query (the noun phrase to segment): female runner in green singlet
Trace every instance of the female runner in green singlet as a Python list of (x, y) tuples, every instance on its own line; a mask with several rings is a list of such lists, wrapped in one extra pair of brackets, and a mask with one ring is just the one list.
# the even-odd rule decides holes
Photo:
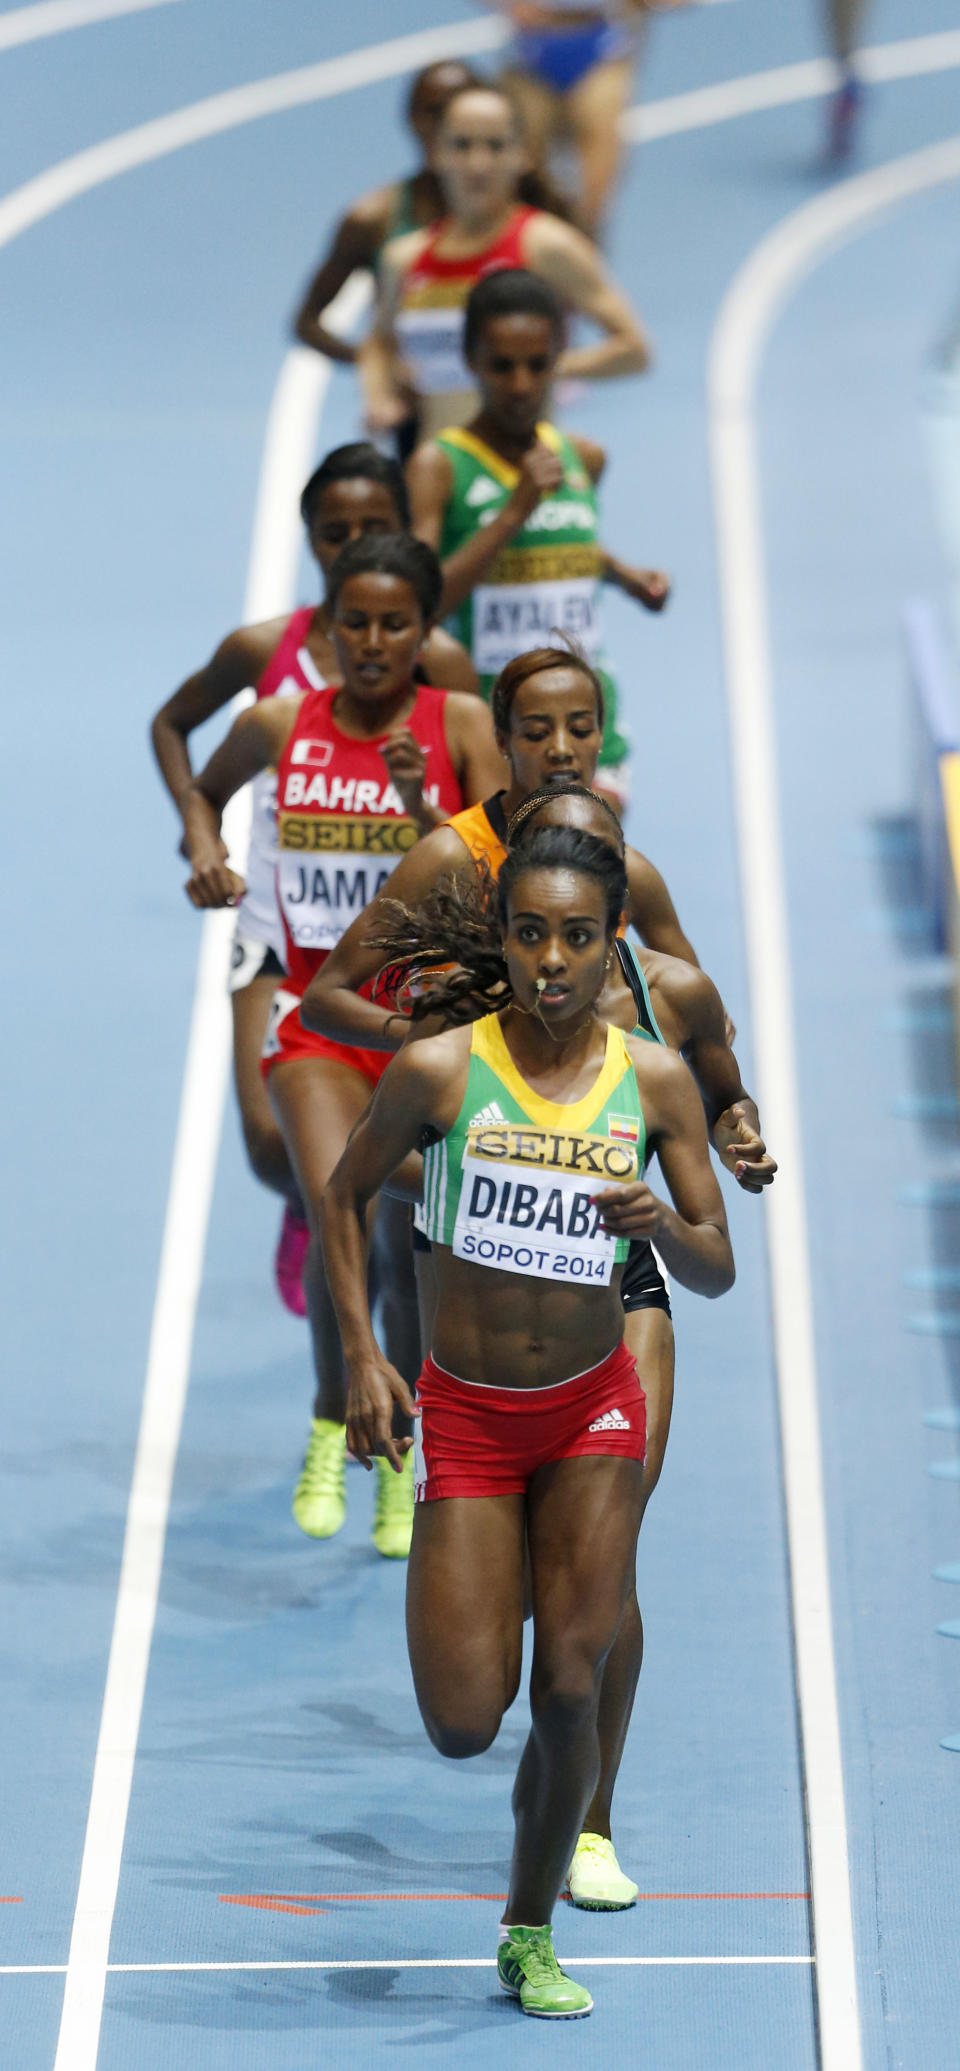
[(407, 469), (415, 531), (439, 553), (444, 572), (444, 607), (451, 629), (471, 654), (486, 697), (499, 671), (516, 653), (556, 640), (557, 631), (572, 638), (598, 669), (604, 684), (606, 719), (597, 786), (624, 804), (628, 742), (617, 725), (617, 685), (603, 661), (602, 604), (604, 585), (613, 585), (649, 610), (661, 611), (669, 595), (669, 580), (661, 571), (633, 566), (611, 554), (598, 540), (597, 486), (606, 464), (605, 450), (591, 439), (563, 432), (547, 420), (552, 382), (563, 344), (564, 318), (559, 298), (548, 284), (524, 269), (503, 269), (483, 277), (470, 292), (465, 311), (464, 356), (478, 384), (480, 408), (464, 427), (445, 427), (413, 454)]
[[(668, 1268), (705, 1296), (724, 1293), (734, 1272), (721, 1196), (711, 1167), (701, 1106), (687, 1068), (668, 1049), (624, 1036), (596, 1015), (626, 896), (625, 870), (612, 847), (570, 829), (544, 829), (506, 860), (499, 878), (500, 940), (464, 925), (459, 968), (429, 999), (448, 1015), (498, 1002), (479, 1022), (410, 1044), (388, 1067), (329, 1184), (323, 1205), (324, 1248), (349, 1371), (348, 1438), (357, 1458), (387, 1457), (399, 1472), (408, 1442), (391, 1437), (394, 1404), (419, 1413), (414, 1534), (408, 1588), (408, 1637), (418, 1702), (433, 1744), (453, 1757), (481, 1752), (491, 1744), (520, 1683), (525, 1549), (529, 1549), (533, 1605), (532, 1727), (514, 1787), (515, 1848), (498, 1955), (499, 1981), (527, 2013), (556, 2017), (589, 2013), (591, 1996), (558, 1969), (549, 1922), (599, 1773), (598, 1699), (603, 1663), (616, 1637), (632, 1578), (643, 1499), (643, 1394), (624, 1337), (619, 1281), (629, 1237), (654, 1231)], [(420, 1377), (418, 1406), (374, 1339), (366, 1292), (366, 1205), (405, 1157), (424, 1142), (424, 1228), (434, 1247), (438, 1303), (433, 1348)], [(674, 1207), (658, 1202), (640, 1176), (648, 1149), (657, 1151)]]
[[(716, 987), (704, 971), (676, 957), (652, 952), (619, 934), (613, 961), (597, 1006), (602, 1018), (628, 1033), (665, 1044), (682, 1054), (697, 1083), (714, 1149), (745, 1191), (758, 1192), (771, 1182), (777, 1167), (763, 1144), (756, 1105), (745, 1088), (727, 1036), (724, 1008)], [(612, 1839), (612, 1802), (643, 1659), (643, 1627), (635, 1590), (630, 1591), (617, 1636), (605, 1663), (597, 1712), (602, 1765), (569, 1870), (569, 1893), (574, 1904), (597, 1910), (619, 1910), (636, 1902), (637, 1885), (620, 1869)], [(674, 1375), (674, 1336), (669, 1295), (649, 1242), (631, 1244), (620, 1287), (627, 1347), (635, 1357), (646, 1395), (647, 1445), (643, 1484), (644, 1509), (659, 1479), (670, 1425)], [(623, 853), (623, 832), (608, 803), (597, 793), (573, 784), (534, 794), (515, 812), (506, 829), (511, 850), (545, 827), (569, 826), (604, 840)], [(451, 912), (440, 885), (411, 916), (381, 938), (380, 953), (416, 967), (420, 985), (428, 984), (430, 966), (457, 963), (462, 916)], [(417, 1240), (422, 1342), (431, 1342), (432, 1264)]]

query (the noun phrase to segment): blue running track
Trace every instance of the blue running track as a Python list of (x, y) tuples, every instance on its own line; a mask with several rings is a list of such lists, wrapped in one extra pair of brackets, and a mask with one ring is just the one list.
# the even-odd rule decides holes
[[(523, 2023), (494, 1985), (495, 1896), (506, 1888), (510, 1790), (526, 1709), (519, 1700), (497, 1745), (471, 1766), (444, 1765), (427, 1744), (409, 1685), (399, 1569), (369, 1539), (372, 1487), (357, 1470), (344, 1534), (326, 1547), (302, 1538), (288, 1512), (310, 1410), (305, 1335), (271, 1287), (276, 1208), (249, 1178), (227, 1104), (98, 2035), (95, 2021), (56, 2071), (361, 2071), (378, 2061), (463, 2067), (637, 2063), (651, 2071), (814, 2071), (819, 2051), (764, 1206), (728, 1190), (739, 1280), (722, 1304), (677, 1300), (679, 1373), (674, 1433), (639, 1555), (647, 1660), (617, 1803), (617, 1846), (642, 1893), (636, 1911), (608, 1918), (560, 1908), (559, 1950), (590, 1982), (598, 2010), (569, 2028)], [(181, 892), (171, 814), (147, 760), (154, 706), (239, 618), (267, 411), (287, 342), (283, 328), (328, 225), (360, 190), (404, 167), (397, 76), (267, 116), (116, 174), (1, 243), (6, 902), (0, 2029), (8, 2071), (53, 2071), (112, 1632), (200, 929)], [(756, 420), (863, 2060), (868, 2071), (957, 2071), (960, 1649), (937, 1625), (960, 1617), (960, 1594), (933, 1569), (958, 1562), (960, 1153), (944, 963), (917, 890), (905, 676), (897, 612), (909, 594), (950, 602), (922, 428), (930, 361), (956, 315), (957, 184), (935, 186), (822, 251), (780, 313), (760, 368)], [(724, 293), (766, 232), (828, 185), (818, 167), (823, 99), (787, 99), (633, 149), (616, 217), (612, 261), (650, 322), (658, 363), (648, 382), (597, 389), (570, 419), (609, 445), (605, 530), (621, 550), (675, 574), (665, 619), (610, 603), (611, 644), (627, 691), (635, 770), (630, 833), (666, 872), (680, 912), (738, 1023), (748, 1083), (753, 1070), (707, 437), (706, 365)], [(3, 48), (0, 174), (6, 196), (71, 155), (211, 94), (445, 23), (475, 24), (467, 0), (180, 0)], [(819, 54), (814, 0), (728, 0), (664, 20), (651, 40), (645, 102), (803, 62)], [(960, 128), (953, 60), (870, 92), (854, 175), (951, 136)], [(885, 0), (871, 11), (872, 46), (956, 28), (951, 0)], [(324, 401), (321, 450), (355, 431), (355, 385), (338, 371)]]

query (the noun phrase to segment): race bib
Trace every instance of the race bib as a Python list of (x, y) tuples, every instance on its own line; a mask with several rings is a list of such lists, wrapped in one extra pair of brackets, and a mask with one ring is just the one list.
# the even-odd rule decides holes
[(473, 593), (473, 661), (480, 676), (496, 676), (507, 663), (526, 650), (555, 645), (557, 634), (568, 634), (594, 663), (601, 648), (597, 581), (593, 575), (564, 579), (477, 586)]
[(462, 1164), (462, 1182), (452, 1243), (454, 1255), (478, 1263), (529, 1276), (593, 1286), (609, 1284), (614, 1264), (625, 1255), (625, 1244), (603, 1230), (593, 1195), (614, 1184), (634, 1182), (639, 1175), (636, 1145), (610, 1136), (568, 1133), (522, 1124), (475, 1125), (468, 1130)]
[(304, 950), (332, 950), (350, 923), (384, 887), (397, 863), (418, 839), (418, 827), (411, 818), (393, 813), (310, 814), (283, 810), (278, 815), (279, 843), (277, 886), (282, 912), (294, 942)]
[(424, 395), (467, 390), (472, 386), (472, 378), (462, 356), (463, 309), (460, 303), (451, 307), (431, 307), (403, 310), (396, 319), (395, 329), (401, 355), (411, 369), (416, 387)]

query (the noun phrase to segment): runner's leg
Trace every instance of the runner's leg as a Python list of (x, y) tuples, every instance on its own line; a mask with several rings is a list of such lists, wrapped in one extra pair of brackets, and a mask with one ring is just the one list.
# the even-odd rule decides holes
[(592, 238), (600, 237), (624, 152), (619, 123), (630, 101), (635, 66), (630, 56), (607, 59), (591, 67), (565, 97), (566, 111), (580, 167), (580, 208), (585, 229)]
[(254, 1174), (261, 1183), (300, 1209), (300, 1198), (283, 1138), (273, 1112), (259, 1065), (274, 991), (278, 981), (274, 975), (257, 976), (248, 984), (231, 993), (233, 1031), (234, 1078), (247, 1157)]
[(597, 1718), (602, 1669), (617, 1634), (633, 1576), (642, 1502), (641, 1462), (617, 1457), (590, 1456), (555, 1462), (536, 1471), (527, 1495), (527, 1527), (531, 1558), (534, 1610), (534, 1654), (530, 1691), (532, 1725), (514, 1787), (515, 1839), (506, 1922), (536, 1926), (549, 1922), (599, 1775), (600, 1753)]
[[(597, 1785), (583, 1819), (583, 1831), (610, 1839), (612, 1798), (627, 1737), (643, 1656), (644, 1636), (634, 1577), (630, 1583), (621, 1623), (603, 1669), (597, 1720), (601, 1762)], [(674, 1369), (674, 1335), (671, 1319), (662, 1308), (652, 1306), (632, 1311), (625, 1316), (625, 1343), (635, 1359), (646, 1397), (647, 1449), (643, 1471), (642, 1498), (644, 1510), (661, 1471), (672, 1409)]]
[(553, 88), (535, 74), (521, 69), (508, 68), (501, 74), (500, 84), (513, 102), (518, 112), (530, 157), (535, 169), (547, 174), (552, 146), (563, 129), (563, 106), (561, 98)]
[(522, 1657), (524, 1543), (525, 1520), (522, 1494), (488, 1497), (455, 1497), (417, 1503), (407, 1583), (406, 1614), (408, 1644), (417, 1700), (429, 1737), (442, 1754), (460, 1759), (483, 1751), (491, 1744), (519, 1686)]
[(369, 1100), (370, 1088), (362, 1074), (333, 1059), (298, 1058), (274, 1066), (268, 1079), (270, 1103), (281, 1127), (310, 1228), (310, 1242), (303, 1276), (312, 1336), (317, 1385), (314, 1416), (342, 1424), (345, 1416), (346, 1382), (339, 1332), (326, 1281), (319, 1235), (318, 1213), (320, 1198), (353, 1126)]

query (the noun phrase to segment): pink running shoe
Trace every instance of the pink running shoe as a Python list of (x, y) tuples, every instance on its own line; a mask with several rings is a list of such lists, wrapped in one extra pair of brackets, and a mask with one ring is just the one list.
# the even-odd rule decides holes
[(288, 1202), (285, 1208), (274, 1262), (275, 1278), (280, 1297), (286, 1307), (294, 1314), (303, 1317), (308, 1313), (302, 1283), (303, 1268), (309, 1241), (309, 1228), (305, 1219), (296, 1213)]

